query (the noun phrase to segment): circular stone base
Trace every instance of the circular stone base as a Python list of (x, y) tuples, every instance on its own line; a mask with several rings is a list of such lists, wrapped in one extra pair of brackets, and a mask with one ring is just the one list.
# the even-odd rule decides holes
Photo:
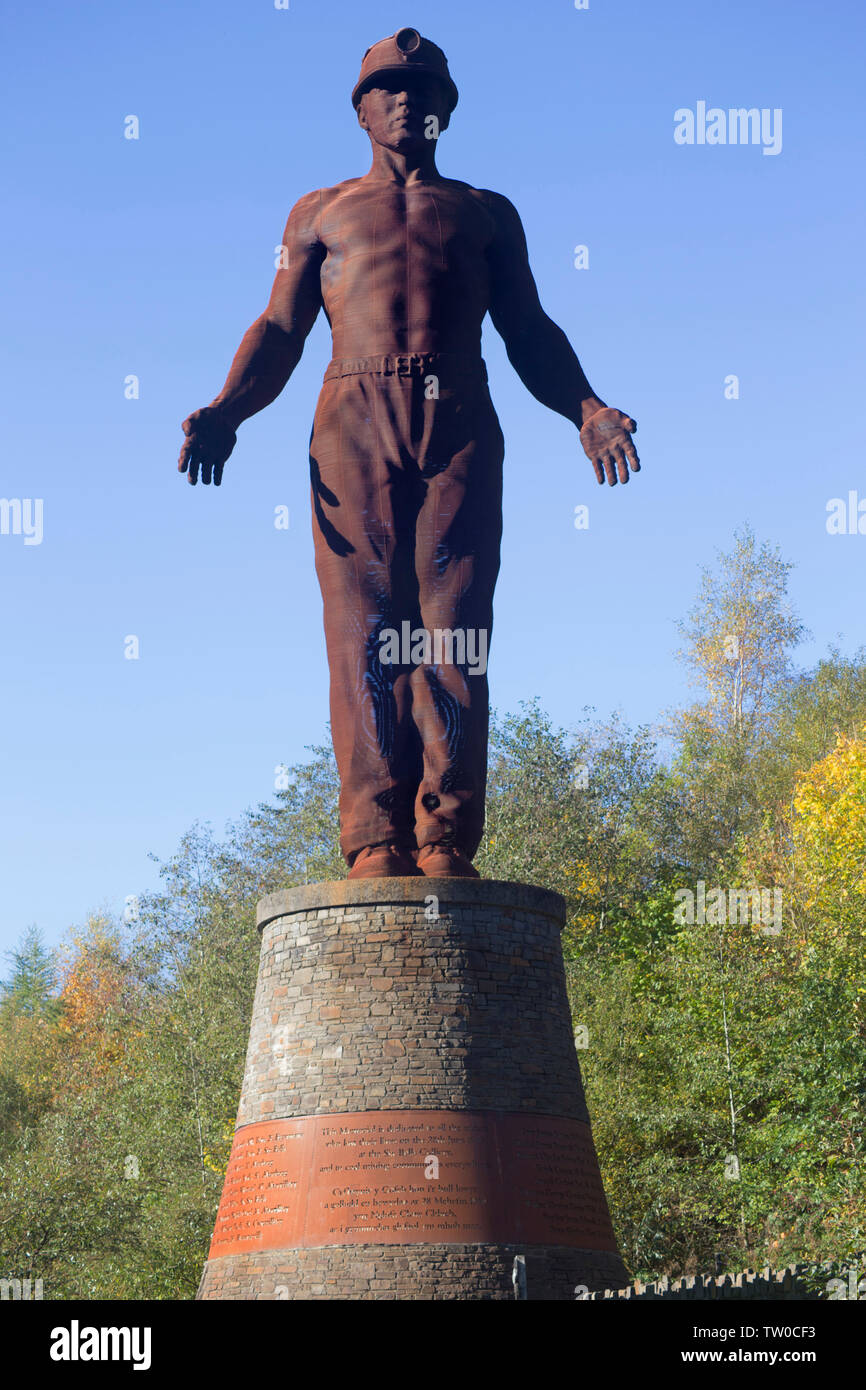
[(529, 1299), (573, 1299), (577, 1285), (591, 1290), (625, 1285), (592, 1139), (565, 985), (560, 936), (565, 914), (563, 899), (547, 890), (497, 881), (401, 878), (308, 885), (273, 894), (259, 904), (262, 952), (234, 1142), (200, 1299), (511, 1299), (514, 1255), (525, 1256)]
[(234, 1300), (405, 1300), (500, 1301), (514, 1299), (512, 1276), (515, 1255), (525, 1255), (528, 1300), (573, 1301), (577, 1292), (622, 1287), (629, 1281), (619, 1256), (599, 1251), (566, 1249), (556, 1246), (476, 1244), (434, 1244), (419, 1246), (366, 1245), (354, 1248), (330, 1247), (262, 1252), (255, 1257), (225, 1257), (209, 1260), (199, 1297), (203, 1299)]

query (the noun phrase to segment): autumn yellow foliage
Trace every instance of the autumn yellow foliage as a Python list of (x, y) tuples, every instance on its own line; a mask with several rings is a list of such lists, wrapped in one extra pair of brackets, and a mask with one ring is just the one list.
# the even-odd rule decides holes
[(809, 934), (811, 945), (831, 947), (854, 983), (866, 984), (866, 725), (858, 736), (838, 735), (833, 751), (800, 775), (794, 799), (794, 817), (791, 830), (797, 894), (810, 922)]

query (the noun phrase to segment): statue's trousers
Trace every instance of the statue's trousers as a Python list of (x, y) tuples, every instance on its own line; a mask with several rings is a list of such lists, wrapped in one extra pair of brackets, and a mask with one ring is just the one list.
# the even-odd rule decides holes
[(483, 361), (444, 353), (330, 363), (317, 406), (310, 447), (314, 542), (329, 662), (332, 734), (340, 778), (341, 849), (349, 862), (363, 846), (388, 842), (419, 847), (441, 841), (454, 843), (470, 857), (477, 849), (483, 828), (488, 729), (487, 666), (501, 534), (503, 437), (488, 391)]

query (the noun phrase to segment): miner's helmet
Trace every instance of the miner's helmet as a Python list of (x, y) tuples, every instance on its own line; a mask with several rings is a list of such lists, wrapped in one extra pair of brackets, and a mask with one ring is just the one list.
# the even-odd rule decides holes
[(375, 77), (382, 72), (415, 72), (433, 75), (441, 80), (447, 91), (450, 105), (449, 110), (453, 112), (458, 100), (458, 91), (450, 75), (445, 54), (435, 43), (422, 37), (416, 29), (406, 27), (399, 30), (393, 35), (376, 43), (367, 49), (363, 59), (359, 78), (352, 94), (352, 101), (357, 111), (361, 96), (375, 83)]

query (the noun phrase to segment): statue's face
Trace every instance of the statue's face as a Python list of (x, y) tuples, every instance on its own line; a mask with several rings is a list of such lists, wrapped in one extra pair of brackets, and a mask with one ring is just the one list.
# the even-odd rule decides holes
[(438, 132), (447, 128), (449, 117), (448, 93), (443, 83), (432, 75), (419, 73), (383, 72), (375, 78), (376, 85), (367, 90), (361, 98), (358, 110), (358, 121), (375, 143), (399, 153), (406, 153), (415, 148), (422, 147), (434, 136), (428, 135), (428, 117), (435, 116), (438, 122)]

